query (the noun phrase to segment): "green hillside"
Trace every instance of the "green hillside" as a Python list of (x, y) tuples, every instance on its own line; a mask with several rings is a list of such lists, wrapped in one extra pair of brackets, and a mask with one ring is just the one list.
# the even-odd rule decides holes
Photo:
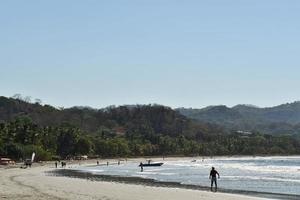
[(189, 118), (197, 120), (199, 122), (210, 122), (224, 127), (231, 130), (253, 131), (257, 131), (269, 134), (277, 135), (286, 134), (290, 134), (295, 135), (300, 134), (300, 102), (293, 102), (295, 103), (284, 104), (279, 106), (267, 108), (259, 108), (254, 106), (248, 105), (238, 105), (231, 108), (224, 106), (212, 106), (202, 109), (188, 109), (182, 108), (176, 110), (181, 113)]
[(226, 120), (239, 118), (238, 112), (224, 107), (209, 109), (211, 113), (218, 113), (219, 118), (214, 121), (199, 122), (191, 119), (168, 107), (157, 105), (135, 105), (114, 107), (113, 106), (102, 109), (94, 109), (86, 107), (75, 107), (66, 109), (56, 108), (49, 105), (42, 105), (38, 103), (30, 103), (20, 99), (0, 97), (0, 154), (17, 159), (23, 159), (29, 156), (33, 151), (37, 153), (37, 160), (47, 160), (57, 158), (68, 158), (78, 155), (85, 155), (105, 157), (180, 155), (220, 155), (293, 154), (300, 154), (300, 144), (298, 138), (290, 136), (276, 136), (266, 135), (256, 132), (252, 134), (237, 133), (215, 124), (226, 116), (230, 116)]

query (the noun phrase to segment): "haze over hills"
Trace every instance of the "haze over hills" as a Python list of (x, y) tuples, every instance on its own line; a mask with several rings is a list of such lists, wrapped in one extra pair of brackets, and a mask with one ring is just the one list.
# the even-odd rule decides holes
[(196, 120), (200, 122), (207, 122), (214, 123), (232, 130), (253, 131), (259, 131), (264, 133), (275, 134), (300, 134), (300, 102), (296, 100), (296, 102), (284, 104), (277, 106), (273, 107), (261, 108), (251, 105), (237, 105), (231, 108), (223, 105), (215, 106), (210, 106), (202, 109), (184, 108), (179, 108), (176, 110), (189, 118)]

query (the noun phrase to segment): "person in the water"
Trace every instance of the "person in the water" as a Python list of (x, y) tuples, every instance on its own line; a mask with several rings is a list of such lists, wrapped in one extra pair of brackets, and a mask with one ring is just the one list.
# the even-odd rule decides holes
[(141, 169), (141, 172), (143, 172), (143, 164), (144, 163), (140, 162), (140, 165), (139, 165)]
[(212, 170), (211, 168), (209, 179), (211, 179), (211, 191), (214, 191), (212, 190), (213, 188), (213, 184), (215, 184), (215, 191), (217, 191), (217, 174), (219, 179), (220, 177), (220, 176), (218, 172), (216, 171), (214, 167), (212, 167)]

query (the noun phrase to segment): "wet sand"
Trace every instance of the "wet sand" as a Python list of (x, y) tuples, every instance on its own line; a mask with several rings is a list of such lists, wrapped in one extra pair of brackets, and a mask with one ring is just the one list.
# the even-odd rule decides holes
[(42, 166), (33, 166), (32, 168), (24, 169), (17, 168), (5, 169), (0, 169), (0, 199), (31, 200), (50, 199), (59, 200), (68, 199), (72, 200), (76, 199), (115, 200), (183, 200), (181, 199), (197, 200), (201, 199), (206, 200), (248, 200), (252, 199), (257, 200), (265, 198), (252, 197), (244, 195), (223, 193), (214, 193), (206, 191), (196, 190), (184, 188), (172, 187), (160, 187), (143, 184), (133, 184), (122, 182), (102, 180), (103, 181), (93, 181), (89, 179), (73, 178), (62, 176), (50, 176), (48, 172), (55, 170), (53, 162)]

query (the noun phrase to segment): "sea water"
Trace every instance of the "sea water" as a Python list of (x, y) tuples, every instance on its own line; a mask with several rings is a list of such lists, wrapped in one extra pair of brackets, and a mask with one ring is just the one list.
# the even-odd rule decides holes
[(160, 167), (144, 167), (143, 173), (138, 166), (139, 162), (129, 162), (118, 165), (83, 167), (78, 168), (78, 170), (103, 175), (111, 175), (127, 177), (137, 177), (154, 179), (158, 181), (176, 182), (184, 184), (204, 186), (210, 187), (209, 175), (211, 167), (214, 167), (220, 173), (220, 178), (218, 181), (218, 187), (224, 189), (248, 191), (283, 194), (296, 195), (300, 195), (300, 157), (296, 156), (292, 157), (241, 157), (206, 159), (198, 158), (184, 158), (177, 160), (163, 160), (164, 164)]

